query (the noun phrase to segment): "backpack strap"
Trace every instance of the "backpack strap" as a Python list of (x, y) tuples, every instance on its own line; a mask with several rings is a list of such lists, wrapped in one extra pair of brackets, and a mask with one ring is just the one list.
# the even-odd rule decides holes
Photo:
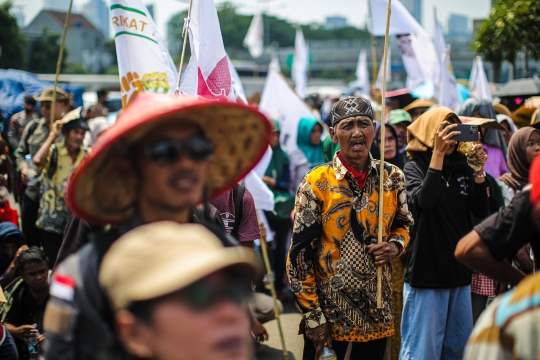
[(52, 146), (53, 151), (52, 151), (50, 163), (49, 168), (47, 172), (47, 177), (50, 182), (52, 178), (52, 177), (55, 173), (57, 169), (58, 163), (58, 150), (57, 146), (54, 144)]
[(243, 198), (245, 191), (245, 186), (238, 184), (233, 188), (233, 195), (235, 214), (235, 222), (232, 230), (231, 235), (238, 239), (238, 230), (243, 218)]
[(27, 136), (25, 139), (25, 145), (28, 152), (29, 150), (29, 145), (28, 141), (29, 139), (33, 134), (37, 128), (39, 124), (38, 120), (34, 120), (29, 124), (29, 128)]

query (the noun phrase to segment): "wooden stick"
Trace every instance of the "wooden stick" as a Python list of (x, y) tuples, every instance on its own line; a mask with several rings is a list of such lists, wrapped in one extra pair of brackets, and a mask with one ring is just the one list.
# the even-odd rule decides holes
[[(180, 90), (181, 78), (183, 64), (186, 46), (188, 33), (188, 30), (190, 19), (192, 7), (192, 1), (194, 0), (190, 0), (187, 18), (187, 24), (184, 24), (183, 35), (183, 45), (181, 54), (181, 58), (179, 66), (178, 76), (177, 83), (177, 88), (175, 92), (177, 96), (180, 94)], [(190, 55), (193, 56), (193, 54)]]
[(267, 273), (274, 305), (274, 311), (276, 318), (279, 332), (282, 346), (283, 354), (283, 359), (288, 360), (288, 353), (285, 342), (283, 331), (280, 319), (280, 313), (278, 308), (276, 295), (274, 283), (273, 279), (273, 275), (268, 255), (266, 240), (265, 238), (261, 238), (260, 242), (264, 261)]
[(73, 0), (71, 0), (69, 6), (63, 30), (60, 47), (57, 63), (55, 78), (54, 82), (52, 102), (51, 101), (50, 123), (51, 127), (55, 120), (55, 106), (57, 89), (62, 60), (63, 58), (63, 54), (67, 29), (69, 25), (70, 16), (72, 8)]
[[(383, 232), (384, 202), (384, 165), (385, 131), (385, 103), (386, 87), (388, 46), (389, 30), (391, 10), (391, 0), (388, 0), (386, 28), (383, 57), (383, 73), (381, 94), (382, 98), (381, 115), (381, 125), (380, 130), (381, 134), (380, 149), (379, 194), (379, 213), (378, 236), (378, 244), (382, 243)], [(382, 309), (382, 266), (377, 267), (377, 308)]]

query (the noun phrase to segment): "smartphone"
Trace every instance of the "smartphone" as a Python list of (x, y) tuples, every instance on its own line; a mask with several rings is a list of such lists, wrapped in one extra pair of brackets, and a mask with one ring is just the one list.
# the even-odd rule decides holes
[[(479, 125), (458, 124), (457, 127), (453, 128), (450, 132), (458, 131), (461, 133), (451, 138), (453, 140), (460, 142), (477, 142), (479, 138), (478, 134), (479, 132)], [(446, 127), (453, 124), (449, 124), (444, 127)]]

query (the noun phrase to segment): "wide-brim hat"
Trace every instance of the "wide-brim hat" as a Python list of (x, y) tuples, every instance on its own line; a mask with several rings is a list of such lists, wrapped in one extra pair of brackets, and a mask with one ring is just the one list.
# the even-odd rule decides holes
[(408, 105), (403, 108), (403, 110), (408, 111), (418, 108), (428, 108), (434, 105), (438, 104), (432, 101), (420, 98), (419, 98), (414, 101)]
[(56, 88), (56, 96), (52, 96), (54, 95), (54, 88), (52, 87), (46, 87), (48, 88), (44, 88), (44, 89), (40, 95), (34, 97), (35, 100), (40, 101), (53, 101), (56, 97), (56, 101), (68, 100), (70, 98), (68, 93), (63, 90), (59, 88)]
[(197, 125), (203, 130), (204, 134), (214, 145), (215, 151), (210, 160), (205, 183), (211, 196), (216, 196), (230, 188), (248, 173), (261, 159), (268, 147), (271, 134), (271, 124), (265, 116), (251, 107), (234, 103), (213, 102), (194, 98), (179, 98), (161, 94), (144, 93), (137, 96), (119, 117), (114, 125), (102, 133), (93, 146), (92, 151), (73, 174), (67, 188), (67, 203), (73, 213), (83, 219), (93, 223), (120, 223), (131, 216), (136, 207), (137, 189), (128, 152), (133, 150), (133, 146), (153, 131), (159, 128), (169, 126), (183, 120)]
[[(140, 226), (127, 233), (114, 242), (104, 257), (99, 274), (99, 281), (108, 296), (114, 311), (127, 307), (134, 302), (155, 299), (178, 291), (220, 270), (227, 269), (233, 271), (235, 279), (243, 279), (248, 285), (256, 271), (253, 262), (253, 252), (242, 247), (224, 247), (217, 237), (204, 226), (197, 224), (181, 224), (167, 221)], [(148, 266), (139, 266), (144, 262)]]

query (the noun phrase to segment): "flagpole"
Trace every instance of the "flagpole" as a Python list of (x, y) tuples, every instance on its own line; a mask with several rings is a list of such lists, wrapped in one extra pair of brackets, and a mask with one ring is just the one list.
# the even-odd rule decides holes
[[(381, 94), (382, 98), (381, 110), (380, 143), (380, 159), (379, 182), (379, 213), (378, 236), (378, 244), (382, 244), (383, 231), (384, 203), (384, 159), (385, 137), (385, 103), (386, 87), (388, 44), (391, 7), (391, 0), (388, 0), (386, 27), (384, 47), (383, 58), (383, 73)], [(382, 266), (377, 267), (377, 308), (382, 309)]]
[[(188, 12), (187, 19), (185, 19), (186, 23), (184, 24), (183, 35), (183, 45), (182, 49), (180, 62), (178, 74), (177, 85), (176, 95), (178, 96), (180, 92), (181, 75), (182, 71), (183, 64), (186, 46), (187, 40), (188, 30), (190, 19), (192, 7), (192, 1), (194, 0), (190, 0)], [(193, 54), (190, 55), (193, 56)]]
[(260, 243), (264, 262), (269, 282), (272, 297), (273, 301), (275, 318), (276, 318), (282, 346), (283, 356), (284, 360), (288, 360), (288, 352), (286, 348), (286, 345), (282, 326), (280, 318), (280, 315), (275, 288), (272, 270), (268, 255), (266, 236), (261, 236)]
[(56, 99), (57, 89), (63, 56), (66, 35), (69, 24), (70, 16), (72, 8), (73, 0), (70, 0), (70, 2), (63, 30), (61, 41), (56, 70), (53, 90), (53, 94), (51, 104), (50, 121), (51, 127), (55, 120), (55, 105)]

